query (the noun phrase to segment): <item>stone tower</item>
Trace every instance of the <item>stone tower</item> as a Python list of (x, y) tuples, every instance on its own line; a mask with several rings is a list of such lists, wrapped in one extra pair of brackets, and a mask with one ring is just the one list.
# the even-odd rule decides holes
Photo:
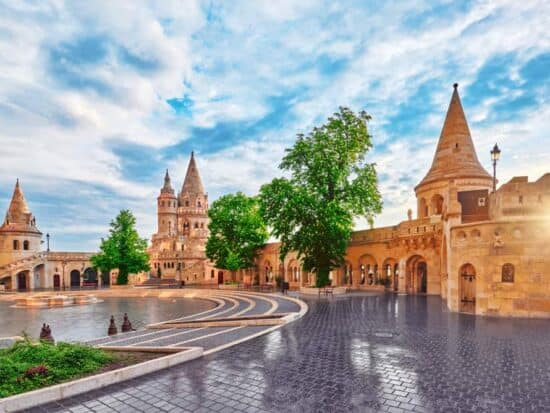
[(160, 274), (162, 278), (172, 278), (187, 281), (195, 281), (204, 276), (206, 262), (205, 247), (208, 236), (208, 197), (204, 189), (196, 163), (194, 152), (191, 156), (187, 169), (186, 175), (180, 192), (176, 196), (171, 185), (170, 177), (167, 170), (164, 179), (164, 184), (157, 199), (158, 231), (152, 238), (152, 244), (149, 250), (151, 261), (152, 273)]
[(176, 235), (177, 229), (177, 220), (178, 202), (172, 187), (168, 170), (166, 170), (164, 181), (164, 185), (161, 189), (160, 194), (157, 199), (158, 232), (159, 235), (169, 236)]
[(456, 196), (450, 196), (449, 191), (453, 192), (465, 190), (490, 189), (492, 184), (492, 178), (482, 166), (478, 159), (458, 92), (458, 84), (455, 83), (451, 99), (435, 153), (432, 164), (427, 174), (415, 188), (417, 203), (418, 218), (422, 218), (435, 215), (442, 215), (455, 200)]
[(22, 190), (17, 179), (11, 201), (9, 206), (3, 223), (0, 227), (0, 266), (35, 254), (39, 252), (41, 247), (41, 238), (42, 234), (36, 226), (35, 219), (28, 207)]
[(205, 230), (207, 229), (208, 221), (207, 210), (208, 212), (208, 196), (204, 190), (193, 152), (192, 152), (181, 191), (178, 195), (179, 205), (179, 211), (178, 215), (180, 227), (183, 233), (191, 237), (201, 237), (205, 235)]

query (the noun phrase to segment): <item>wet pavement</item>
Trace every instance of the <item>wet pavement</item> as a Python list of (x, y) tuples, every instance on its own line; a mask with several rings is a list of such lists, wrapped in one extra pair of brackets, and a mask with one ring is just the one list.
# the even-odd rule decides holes
[(408, 411), (521, 412), (526, 411), (541, 412), (550, 411), (550, 320), (500, 319), (449, 313), (439, 297), (380, 295), (354, 295), (340, 298), (305, 299), (311, 309), (304, 317), (273, 332), (239, 345), (178, 366), (73, 398), (40, 407), (32, 411), (115, 412), (159, 412), (163, 411), (216, 412), (295, 412), (380, 411), (399, 412)]
[(12, 302), (0, 301), (0, 337), (6, 337), (20, 335), (24, 332), (37, 339), (43, 322), (48, 323), (56, 340), (75, 341), (81, 341), (88, 340), (106, 335), (110, 316), (114, 315), (120, 329), (123, 313), (127, 313), (134, 328), (139, 328), (149, 323), (153, 323), (200, 312), (216, 307), (213, 302), (199, 299), (183, 298), (131, 297), (101, 297), (102, 302), (76, 306), (52, 308), (14, 308)]

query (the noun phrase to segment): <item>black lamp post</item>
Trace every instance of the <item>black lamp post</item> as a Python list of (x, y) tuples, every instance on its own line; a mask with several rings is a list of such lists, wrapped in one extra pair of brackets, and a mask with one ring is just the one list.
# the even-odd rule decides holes
[(47, 252), (50, 252), (50, 234), (48, 233), (46, 234), (47, 242)]
[(496, 190), (496, 166), (498, 159), (499, 161), (501, 151), (496, 143), (495, 144), (492, 150), (490, 151), (491, 157), (493, 164), (493, 192), (497, 191)]

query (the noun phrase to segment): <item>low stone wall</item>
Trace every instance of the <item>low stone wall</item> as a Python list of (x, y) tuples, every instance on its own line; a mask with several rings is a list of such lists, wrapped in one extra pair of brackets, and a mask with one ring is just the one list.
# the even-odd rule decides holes
[[(316, 295), (323, 294), (323, 293), (325, 289), (323, 288), (309, 287), (301, 287), (300, 289), (300, 293), (308, 295)], [(336, 295), (341, 295), (346, 293), (348, 288), (344, 287), (333, 287), (333, 294)]]

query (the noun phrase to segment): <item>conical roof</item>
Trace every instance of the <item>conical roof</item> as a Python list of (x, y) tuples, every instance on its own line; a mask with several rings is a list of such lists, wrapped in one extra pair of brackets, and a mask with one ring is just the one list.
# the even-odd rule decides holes
[(171, 181), (168, 170), (167, 168), (164, 179), (164, 184), (162, 188), (161, 189), (161, 194), (175, 195), (174, 194), (174, 190), (171, 185)]
[(181, 192), (183, 194), (187, 193), (190, 194), (203, 194), (205, 193), (200, 176), (195, 160), (194, 153), (195, 152), (191, 152), (191, 157), (188, 166), (185, 178), (183, 184)]
[(27, 205), (23, 192), (17, 179), (11, 201), (3, 224), (0, 228), (3, 231), (24, 231), (39, 232), (35, 225), (34, 219)]
[(458, 84), (455, 83), (453, 92), (444, 123), (430, 170), (417, 187), (436, 181), (460, 178), (484, 178), (491, 179), (489, 173), (483, 168), (478, 159), (458, 92)]

